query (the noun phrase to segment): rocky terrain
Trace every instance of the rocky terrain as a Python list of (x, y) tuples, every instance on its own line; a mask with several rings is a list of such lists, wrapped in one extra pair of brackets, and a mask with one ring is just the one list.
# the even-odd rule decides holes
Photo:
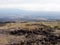
[[(26, 26), (38, 26), (32, 29), (25, 28), (21, 28), (19, 27), (18, 29), (14, 28), (4, 29), (0, 29), (0, 45), (60, 45), (60, 28), (57, 27), (59, 26), (51, 27), (40, 23), (39, 25), (38, 23), (36, 24), (37, 23), (32, 24), (28, 24), (27, 22)], [(11, 25), (10, 24), (10, 26), (11, 26)]]

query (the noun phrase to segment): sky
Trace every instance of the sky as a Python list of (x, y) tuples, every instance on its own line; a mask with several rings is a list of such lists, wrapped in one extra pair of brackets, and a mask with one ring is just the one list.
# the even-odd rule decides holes
[(39, 11), (56, 11), (60, 12), (60, 0), (0, 0), (0, 9), (7, 9), (5, 8), (11, 9), (9, 8), (16, 9), (21, 9), (26, 10)]

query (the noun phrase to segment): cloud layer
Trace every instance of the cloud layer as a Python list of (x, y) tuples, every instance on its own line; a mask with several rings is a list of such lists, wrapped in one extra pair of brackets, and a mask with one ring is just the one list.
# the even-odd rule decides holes
[(9, 8), (22, 9), (27, 10), (40, 11), (60, 11), (60, 0), (0, 0), (0, 8)]

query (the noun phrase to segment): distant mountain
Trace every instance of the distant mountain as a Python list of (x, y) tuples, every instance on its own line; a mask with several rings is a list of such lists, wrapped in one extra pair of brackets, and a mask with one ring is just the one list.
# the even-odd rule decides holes
[(32, 11), (26, 10), (14, 9), (0, 9), (0, 22), (3, 21), (18, 21), (16, 20), (21, 21), (36, 21), (39, 20), (37, 21), (44, 20), (60, 20), (60, 12), (53, 12), (41, 11)]

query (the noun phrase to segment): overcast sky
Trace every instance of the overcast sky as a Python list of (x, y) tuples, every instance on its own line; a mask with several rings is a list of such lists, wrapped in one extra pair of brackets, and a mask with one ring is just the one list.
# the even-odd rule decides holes
[(20, 9), (28, 10), (39, 11), (60, 11), (60, 0), (0, 0), (0, 9), (3, 8), (1, 9), (5, 8), (3, 9), (8, 8), (11, 9), (9, 8)]

